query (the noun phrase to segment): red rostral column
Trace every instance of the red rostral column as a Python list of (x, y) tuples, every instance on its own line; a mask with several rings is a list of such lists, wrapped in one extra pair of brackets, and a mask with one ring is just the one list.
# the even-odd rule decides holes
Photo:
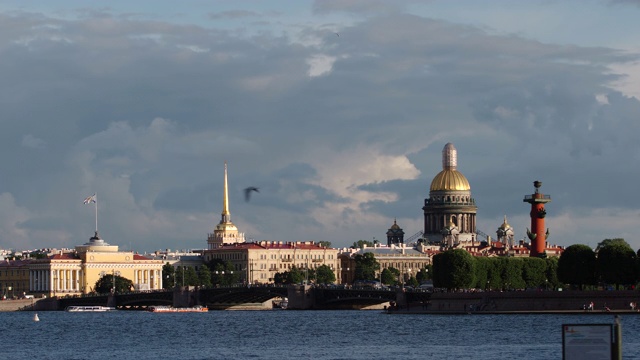
[(526, 195), (523, 201), (531, 204), (531, 210), (530, 214), (531, 222), (531, 230), (527, 229), (527, 235), (531, 242), (530, 257), (545, 257), (546, 240), (549, 235), (548, 229), (545, 230), (545, 221), (546, 211), (543, 205), (551, 201), (550, 195), (545, 195), (539, 192), (542, 182), (540, 181), (534, 181), (535, 193), (531, 195)]

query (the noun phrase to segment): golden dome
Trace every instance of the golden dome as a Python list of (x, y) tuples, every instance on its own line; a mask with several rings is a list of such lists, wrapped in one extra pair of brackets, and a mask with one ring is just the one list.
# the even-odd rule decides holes
[(438, 173), (431, 182), (430, 191), (449, 191), (453, 190), (458, 191), (470, 191), (470, 185), (465, 176), (461, 173), (454, 169), (446, 169)]
[(222, 222), (216, 225), (216, 230), (223, 231), (236, 231), (238, 230), (236, 226), (233, 223), (229, 222)]

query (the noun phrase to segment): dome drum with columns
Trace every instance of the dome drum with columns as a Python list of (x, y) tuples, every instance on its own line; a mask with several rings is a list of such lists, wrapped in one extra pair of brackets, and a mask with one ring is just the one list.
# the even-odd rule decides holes
[(447, 143), (442, 152), (442, 160), (443, 170), (434, 177), (431, 183), (429, 197), (424, 202), (424, 235), (428, 242), (436, 244), (445, 242), (455, 245), (461, 243), (476, 241), (476, 215), (477, 207), (474, 200), (471, 196), (470, 185), (465, 176), (457, 170), (457, 152), (453, 144)]

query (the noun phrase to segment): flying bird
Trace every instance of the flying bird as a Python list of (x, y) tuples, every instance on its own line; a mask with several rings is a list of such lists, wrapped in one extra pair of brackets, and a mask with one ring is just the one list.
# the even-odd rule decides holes
[(259, 188), (255, 187), (248, 187), (244, 189), (245, 197), (245, 201), (247, 201), (247, 203), (250, 199), (250, 195), (252, 191), (258, 192), (259, 194)]

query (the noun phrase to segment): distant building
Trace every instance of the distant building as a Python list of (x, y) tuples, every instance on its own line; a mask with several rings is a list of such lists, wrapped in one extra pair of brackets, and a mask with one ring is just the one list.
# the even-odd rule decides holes
[(244, 234), (239, 232), (237, 227), (232, 223), (229, 209), (228, 190), (227, 165), (225, 161), (224, 168), (224, 179), (223, 202), (223, 206), (221, 219), (215, 228), (213, 232), (208, 235), (208, 239), (207, 241), (209, 250), (218, 248), (224, 245), (229, 244), (245, 243)]
[(289, 271), (294, 267), (303, 272), (308, 269), (316, 269), (322, 265), (326, 265), (333, 271), (337, 278), (340, 271), (340, 263), (338, 257), (338, 250), (321, 246), (312, 241), (301, 242), (260, 241), (256, 242), (225, 245), (212, 250), (207, 250), (203, 253), (206, 262), (216, 259), (231, 263), (241, 282), (266, 284), (273, 282), (275, 274)]
[(227, 164), (225, 163), (222, 218), (215, 228), (213, 233), (207, 235), (208, 249), (202, 251), (202, 257), (205, 262), (209, 262), (213, 260), (221, 260), (232, 264), (234, 273), (239, 274), (239, 279), (243, 282), (264, 284), (273, 282), (275, 274), (291, 270), (294, 266), (304, 272), (305, 269), (315, 269), (322, 265), (328, 265), (339, 278), (340, 264), (338, 258), (338, 250), (321, 246), (312, 241), (299, 241), (293, 242), (271, 241), (245, 242), (244, 236), (231, 221), (231, 215), (229, 209), (227, 171)]
[(130, 251), (118, 251), (118, 246), (109, 244), (100, 238), (97, 232), (86, 244), (76, 246), (74, 253), (60, 251), (43, 259), (33, 259), (29, 264), (29, 293), (51, 296), (73, 295), (86, 294), (94, 291), (95, 284), (102, 277), (108, 275), (114, 275), (123, 277), (132, 281), (136, 289), (162, 289), (162, 270), (163, 262), (159, 260), (154, 260), (134, 253)]
[(0, 298), (7, 299), (16, 297), (18, 298), (29, 293), (29, 265), (31, 261), (30, 259), (24, 260), (10, 260), (4, 259), (0, 261)]
[(387, 236), (387, 246), (403, 244), (404, 242), (404, 232), (402, 228), (401, 229), (399, 225), (397, 225), (396, 219), (394, 219), (394, 223), (388, 230), (386, 234)]
[(471, 196), (471, 188), (469, 182), (464, 175), (457, 170), (457, 151), (451, 142), (444, 146), (442, 153), (442, 164), (443, 168), (433, 179), (430, 186), (429, 197), (424, 200), (423, 212), (424, 216), (424, 236), (429, 243), (436, 244), (441, 244), (445, 247), (451, 248), (463, 243), (473, 243), (476, 239), (476, 214), (477, 208), (474, 200)]

